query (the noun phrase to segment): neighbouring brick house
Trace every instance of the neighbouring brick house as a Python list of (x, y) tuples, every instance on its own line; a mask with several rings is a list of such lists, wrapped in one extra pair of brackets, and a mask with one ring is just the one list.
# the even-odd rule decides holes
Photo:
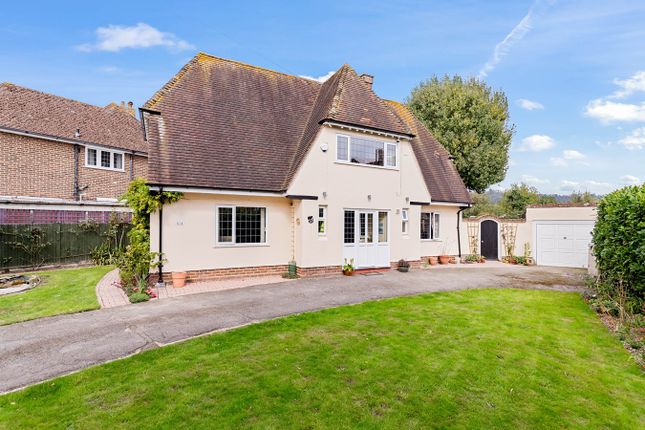
[[(100, 107), (22, 87), (9, 83), (1, 83), (0, 88), (0, 219), (21, 222), (26, 219), (56, 219), (69, 218), (68, 214), (51, 214), (54, 210), (109, 212), (120, 206), (115, 202), (135, 177), (147, 177), (147, 146), (143, 138), (142, 129), (131, 103), (127, 106), (112, 104)], [(29, 205), (29, 214), (25, 215), (25, 205)], [(98, 219), (105, 219), (104, 215), (95, 214)]]

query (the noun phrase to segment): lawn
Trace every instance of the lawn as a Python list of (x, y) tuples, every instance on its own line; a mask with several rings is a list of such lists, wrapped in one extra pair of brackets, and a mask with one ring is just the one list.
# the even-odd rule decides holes
[(8, 324), (43, 317), (95, 309), (99, 308), (95, 291), (96, 285), (101, 278), (113, 268), (108, 266), (84, 268), (65, 269), (36, 273), (42, 278), (43, 283), (37, 287), (27, 292), (5, 296), (0, 296), (0, 325)]
[(0, 397), (0, 428), (255, 428), (259, 429), (390, 428), (506, 428), (510, 429), (593, 428), (643, 428), (645, 421), (645, 376), (615, 338), (602, 325), (577, 294), (542, 291), (488, 289), (433, 294), (380, 301), (288, 317), (153, 350)]

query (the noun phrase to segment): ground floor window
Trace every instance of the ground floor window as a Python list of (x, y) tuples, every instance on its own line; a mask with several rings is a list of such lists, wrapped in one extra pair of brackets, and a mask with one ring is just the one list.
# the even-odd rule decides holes
[(319, 206), (318, 213), (318, 232), (319, 236), (325, 236), (326, 234), (327, 228), (326, 230), (327, 224), (327, 207), (325, 206)]
[(408, 234), (409, 214), (408, 209), (402, 209), (402, 223), (401, 227), (403, 235), (404, 234)]
[(243, 244), (266, 243), (266, 208), (260, 207), (248, 207), (222, 206), (217, 208), (217, 214), (216, 218), (217, 224), (216, 230), (217, 234), (217, 242), (224, 244)]
[(440, 214), (432, 212), (421, 212), (420, 233), (420, 238), (423, 240), (433, 240), (440, 239)]
[(353, 244), (355, 241), (355, 211), (346, 210), (344, 213), (344, 243), (349, 244)]

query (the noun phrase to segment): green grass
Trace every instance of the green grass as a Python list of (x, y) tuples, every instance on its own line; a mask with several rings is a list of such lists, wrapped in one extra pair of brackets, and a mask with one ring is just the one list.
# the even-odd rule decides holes
[(0, 427), (9, 428), (255, 428), (260, 429), (389, 428), (506, 428), (510, 429), (595, 428), (643, 428), (645, 409), (645, 376), (615, 338), (604, 327), (576, 293), (508, 290), (473, 290), (385, 300), (294, 316), (209, 336), (144, 353), (0, 397)]
[(0, 296), (0, 325), (9, 324), (43, 317), (95, 309), (99, 308), (95, 291), (96, 285), (101, 278), (113, 268), (108, 266), (86, 268), (64, 269), (37, 273), (42, 279), (42, 284), (35, 288), (23, 293), (4, 296)]

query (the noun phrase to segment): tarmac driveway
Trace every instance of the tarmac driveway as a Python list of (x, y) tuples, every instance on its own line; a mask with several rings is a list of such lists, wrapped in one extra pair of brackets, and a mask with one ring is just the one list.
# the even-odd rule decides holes
[(440, 291), (479, 288), (516, 288), (549, 289), (564, 291), (581, 291), (583, 284), (582, 279), (583, 271), (575, 269), (507, 266), (486, 267), (460, 267), (420, 269), (405, 273), (393, 271), (378, 275), (305, 279), (159, 300), (134, 305), (46, 318), (0, 327), (0, 392), (6, 392), (95, 365), (210, 332), (229, 329), (256, 322), (292, 314), (385, 298)]

